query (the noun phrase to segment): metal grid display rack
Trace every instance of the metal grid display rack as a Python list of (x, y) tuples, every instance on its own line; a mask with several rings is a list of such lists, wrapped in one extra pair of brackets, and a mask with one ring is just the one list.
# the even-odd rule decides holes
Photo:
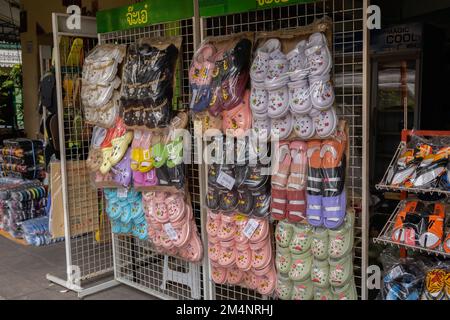
[[(411, 131), (406, 129), (402, 131), (402, 139), (381, 182), (375, 186), (377, 190), (401, 192), (401, 199), (404, 200), (408, 199), (408, 194), (418, 194), (445, 197), (444, 202), (448, 204), (450, 192), (442, 189), (434, 188), (425, 189), (425, 188), (404, 187), (394, 186), (390, 184), (390, 182), (395, 171), (396, 164), (399, 158), (406, 149), (409, 141), (413, 135), (421, 137), (450, 137), (450, 131), (429, 131), (425, 130)], [(406, 256), (408, 250), (415, 252), (419, 252), (426, 255), (434, 256), (438, 256), (446, 258), (450, 258), (450, 254), (445, 252), (442, 247), (442, 243), (438, 248), (432, 249), (424, 248), (394, 241), (391, 236), (394, 229), (396, 218), (405, 202), (401, 200), (389, 218), (386, 224), (379, 235), (379, 236), (373, 239), (374, 243), (379, 243), (388, 246), (399, 248), (402, 256)]]
[[(145, 292), (161, 299), (196, 300), (205, 299), (209, 296), (204, 289), (204, 269), (202, 264), (188, 263), (179, 259), (159, 254), (155, 252), (150, 242), (139, 240), (132, 236), (113, 234), (113, 242), (115, 279), (119, 282)], [(121, 31), (110, 32), (99, 35), (100, 43), (132, 44), (145, 37), (182, 36), (181, 58), (178, 67), (176, 81), (176, 91), (175, 103), (179, 109), (188, 110), (190, 101), (189, 69), (195, 46), (194, 26), (193, 19), (186, 19), (180, 21), (158, 24)], [(190, 197), (199, 230), (202, 224), (201, 213), (200, 173), (198, 165), (192, 160), (192, 164), (187, 167)], [(196, 150), (194, 146), (193, 159), (197, 157)]]
[[(111, 229), (107, 217), (103, 214), (101, 193), (91, 187), (88, 169), (85, 164), (88, 154), (92, 128), (84, 123), (81, 102), (79, 98), (80, 89), (76, 83), (80, 84), (83, 56), (97, 45), (96, 18), (81, 17), (81, 30), (72, 30), (68, 28), (66, 22), (69, 15), (53, 13), (52, 18), (53, 25), (55, 70), (57, 93), (59, 134), (61, 158), (61, 182), (63, 201), (66, 260), (66, 279), (62, 279), (52, 275), (47, 275), (48, 280), (78, 293), (80, 298), (119, 284), (112, 279), (113, 269), (113, 259)], [(76, 48), (81, 46), (80, 40), (82, 44), (81, 52)]]
[[(367, 99), (366, 95), (367, 57), (366, 44), (367, 46), (366, 11), (369, 1), (361, 0), (324, 0), (311, 3), (294, 5), (215, 17), (201, 18), (202, 39), (213, 36), (219, 36), (248, 31), (259, 32), (294, 28), (311, 24), (317, 19), (327, 16), (332, 19), (333, 28), (334, 77), (336, 96), (336, 107), (339, 116), (349, 124), (350, 158), (348, 172), (348, 197), (350, 205), (356, 212), (356, 227), (354, 253), (355, 279), (357, 284), (359, 297), (363, 300), (367, 299), (366, 279), (368, 238), (367, 233), (367, 194), (366, 163), (363, 159), (366, 154), (367, 126), (365, 106)], [(262, 297), (256, 293), (240, 287), (216, 285), (210, 279), (208, 285), (214, 300), (244, 300), (267, 299), (271, 297)]]

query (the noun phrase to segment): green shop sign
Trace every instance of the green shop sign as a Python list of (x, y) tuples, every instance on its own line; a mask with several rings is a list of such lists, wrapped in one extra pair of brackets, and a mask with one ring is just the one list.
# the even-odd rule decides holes
[(258, 10), (290, 5), (302, 3), (310, 3), (318, 0), (199, 0), (200, 14), (203, 17), (219, 16), (221, 15), (245, 12)]
[(97, 33), (104, 33), (129, 29), (138, 27), (142, 27), (154, 24), (163, 23), (191, 18), (193, 17), (193, 2), (189, 0), (147, 0), (142, 2), (126, 6), (98, 12), (97, 15)]

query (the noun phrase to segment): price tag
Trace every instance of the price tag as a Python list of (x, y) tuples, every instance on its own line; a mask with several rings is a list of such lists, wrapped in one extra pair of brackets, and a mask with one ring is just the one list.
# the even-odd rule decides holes
[(249, 240), (253, 236), (255, 232), (258, 228), (260, 224), (257, 220), (251, 218), (244, 229), (244, 234)]
[(127, 198), (128, 196), (128, 189), (118, 189), (117, 192), (117, 197), (121, 199)]
[(171, 223), (164, 225), (164, 229), (166, 233), (170, 240), (174, 241), (178, 239), (178, 237), (177, 233), (174, 229)]
[(234, 187), (236, 181), (234, 178), (227, 174), (221, 171), (217, 179), (217, 183), (231, 191)]

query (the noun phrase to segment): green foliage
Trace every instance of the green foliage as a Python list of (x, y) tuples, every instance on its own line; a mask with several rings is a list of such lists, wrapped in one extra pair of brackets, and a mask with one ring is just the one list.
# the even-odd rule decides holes
[[(5, 96), (14, 95), (15, 98), (14, 101), (16, 109), (16, 114), (17, 124), (18, 128), (23, 128), (24, 125), (23, 120), (23, 106), (21, 102), (22, 100), (23, 81), (22, 74), (22, 65), (16, 63), (12, 68), (8, 70), (10, 72), (0, 71), (0, 79), (4, 80), (0, 86), (0, 95)], [(0, 123), (4, 123), (4, 119), (0, 119)], [(3, 104), (0, 108), (6, 107)], [(20, 104), (16, 103), (20, 100)]]

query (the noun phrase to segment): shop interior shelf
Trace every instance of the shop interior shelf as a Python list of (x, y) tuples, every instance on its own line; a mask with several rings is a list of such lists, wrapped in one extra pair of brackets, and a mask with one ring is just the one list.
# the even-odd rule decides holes
[(419, 194), (441, 195), (450, 196), (450, 190), (446, 190), (435, 188), (413, 188), (398, 186), (393, 186), (388, 183), (392, 178), (395, 173), (395, 167), (398, 159), (401, 154), (406, 147), (406, 143), (401, 141), (388, 168), (381, 182), (375, 186), (377, 190), (393, 191), (404, 192)]
[(446, 253), (442, 248), (442, 245), (436, 249), (429, 249), (397, 242), (391, 239), (392, 232), (395, 224), (395, 219), (401, 208), (403, 202), (400, 202), (392, 214), (378, 237), (373, 239), (374, 243), (386, 245), (390, 245), (399, 248), (403, 248), (423, 253), (430, 255), (439, 256), (447, 258), (450, 258), (450, 253)]

